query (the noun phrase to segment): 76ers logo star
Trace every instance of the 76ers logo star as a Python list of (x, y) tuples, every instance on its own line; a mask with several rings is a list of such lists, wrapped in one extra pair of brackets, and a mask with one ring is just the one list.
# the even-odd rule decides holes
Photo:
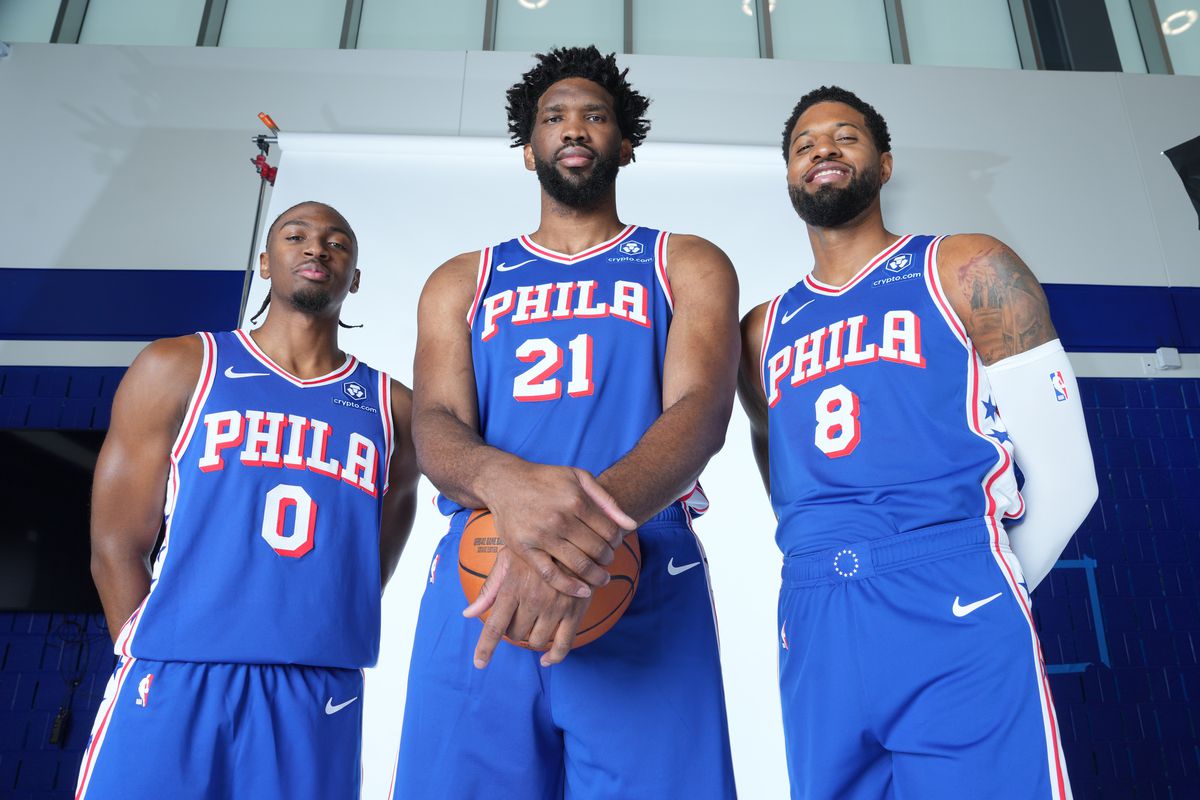
[(348, 381), (343, 384), (343, 391), (347, 396), (353, 400), (360, 401), (366, 397), (366, 391), (364, 387), (358, 383), (353, 381)]

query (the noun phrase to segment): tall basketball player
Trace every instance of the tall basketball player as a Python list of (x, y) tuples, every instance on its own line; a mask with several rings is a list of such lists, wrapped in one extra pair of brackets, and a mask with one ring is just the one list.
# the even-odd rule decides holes
[[(394, 791), (396, 798), (730, 798), (734, 793), (717, 640), (704, 555), (690, 527), (691, 509), (704, 503), (695, 480), (722, 441), (734, 398), (737, 351), (737, 282), (727, 256), (706, 240), (626, 224), (617, 216), (615, 181), (648, 131), (647, 100), (630, 86), (613, 58), (588, 47), (551, 50), (508, 93), (509, 131), (541, 185), (541, 218), (535, 232), (449, 260), (430, 277), (420, 302), (414, 393), (414, 432), (422, 468), (441, 491), (440, 506), (452, 519), (434, 558), (417, 626)], [(638, 591), (625, 614), (606, 635), (565, 657), (591, 590), (607, 577), (602, 570), (625, 531), (637, 528), (644, 561)], [(454, 566), (467, 509), (489, 507), (505, 546), (472, 615), (493, 602), (487, 626), (463, 615), (466, 603)], [(545, 655), (498, 641), (503, 634), (553, 648)]]
[[(271, 281), (268, 318), (257, 330), (199, 334), (154, 342), (134, 360), (115, 397), (111, 426), (98, 461), (93, 492), (93, 571), (120, 659), (101, 705), (82, 764), (76, 798), (351, 798), (359, 796), (363, 669), (376, 661), (380, 632), (380, 596), (411, 527), (417, 471), (410, 433), (411, 396), (403, 386), (338, 349), (340, 306), (359, 285), (356, 237), (346, 220), (330, 206), (309, 202), (288, 209), (270, 227), (260, 273)], [(148, 562), (161, 528), (161, 543), (151, 569)]]
[[(1030, 590), (1043, 578), (1096, 499), (1097, 490), (1075, 378), (1051, 323), (1042, 288), (1013, 250), (987, 235), (897, 235), (884, 228), (879, 192), (894, 170), (887, 124), (874, 108), (840, 87), (822, 87), (801, 99), (784, 129), (783, 148), (792, 203), (807, 226), (815, 262), (812, 272), (781, 296), (752, 310), (744, 319), (739, 394), (751, 420), (754, 451), (778, 519), (776, 539), (785, 556), (779, 608), (779, 670), (792, 797), (811, 799), (1066, 798), (1070, 789), (1040, 647), (1030, 616)], [(1019, 491), (1013, 449), (1026, 478), (1024, 498)]]

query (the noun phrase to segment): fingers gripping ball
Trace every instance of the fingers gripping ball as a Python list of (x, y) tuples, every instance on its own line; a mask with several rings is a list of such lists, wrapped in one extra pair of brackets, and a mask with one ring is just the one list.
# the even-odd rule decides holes
[[(641, 563), (641, 554), (636, 532), (626, 535), (613, 560), (607, 567), (612, 580), (604, 586), (593, 590), (591, 601), (581, 621), (572, 647), (576, 648), (593, 641), (612, 628), (629, 606), (637, 588)], [(472, 511), (464, 528), (460, 543), (459, 558), (459, 575), (468, 603), (474, 602), (491, 570), (502, 544), (494, 526), (494, 519), (489, 510)], [(506, 640), (523, 647), (528, 647), (527, 642), (515, 642), (505, 636)], [(485, 621), (488, 613), (481, 616)]]

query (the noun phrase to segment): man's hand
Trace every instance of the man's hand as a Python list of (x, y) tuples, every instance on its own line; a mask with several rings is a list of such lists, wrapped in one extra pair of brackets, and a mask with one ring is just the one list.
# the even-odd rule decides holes
[(588, 472), (576, 468), (540, 465), (508, 457), (488, 479), (487, 505), (493, 514), (497, 533), (506, 547), (523, 560), (552, 588), (565, 595), (583, 598), (591, 596), (591, 587), (604, 586), (610, 578), (604, 567), (609, 564), (625, 533), (636, 529), (636, 524)]
[(529, 565), (514, 555), (508, 547), (498, 553), (496, 561), (476, 600), (463, 611), (465, 617), (479, 617), (490, 608), (490, 613), (481, 632), (474, 655), (474, 665), (481, 669), (487, 666), (497, 645), (505, 635), (515, 641), (525, 641), (536, 651), (551, 647), (541, 658), (542, 666), (547, 667), (561, 662), (568, 654), (581, 620), (590, 602), (590, 597), (573, 597), (555, 590)]

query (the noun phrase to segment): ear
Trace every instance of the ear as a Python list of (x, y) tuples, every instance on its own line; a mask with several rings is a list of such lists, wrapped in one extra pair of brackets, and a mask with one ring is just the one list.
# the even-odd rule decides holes
[(354, 274), (349, 290), (350, 293), (355, 293), (358, 291), (360, 283), (361, 271), (356, 268)]
[(528, 171), (536, 171), (536, 163), (531, 143), (523, 146), (523, 156), (525, 167)]
[(633, 153), (633, 145), (630, 139), (622, 139), (621, 145), (619, 151), (619, 165), (623, 167), (628, 165), (632, 161)]
[(890, 179), (893, 169), (893, 159), (891, 151), (881, 155), (881, 183), (886, 184)]
[(259, 261), (259, 273), (262, 278), (270, 280), (270, 272), (268, 255), (266, 251), (260, 252)]

